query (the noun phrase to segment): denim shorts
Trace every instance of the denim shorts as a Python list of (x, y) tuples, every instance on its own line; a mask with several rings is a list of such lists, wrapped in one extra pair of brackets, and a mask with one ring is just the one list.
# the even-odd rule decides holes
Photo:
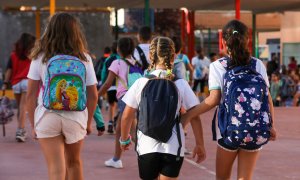
[(124, 109), (125, 109), (126, 105), (124, 101), (122, 101), (122, 97), (118, 99), (118, 104), (117, 102), (119, 113), (123, 113)]
[(26, 79), (24, 79), (22, 80), (18, 83), (12, 86), (13, 92), (16, 94), (20, 94), (24, 92), (27, 92), (28, 84), (28, 80)]
[(245, 146), (243, 147), (244, 146), (234, 147), (230, 146), (225, 143), (223, 138), (222, 138), (218, 140), (218, 146), (223, 149), (230, 152), (235, 152), (239, 150), (243, 150), (249, 152), (256, 152), (261, 150), (262, 148), (262, 146), (261, 145), (257, 145), (256, 147), (249, 148)]

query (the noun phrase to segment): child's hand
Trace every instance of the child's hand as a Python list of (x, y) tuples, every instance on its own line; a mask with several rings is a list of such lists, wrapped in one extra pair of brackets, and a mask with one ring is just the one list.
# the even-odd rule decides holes
[(88, 126), (86, 130), (87, 131), (87, 135), (90, 135), (92, 133), (92, 129), (91, 126)]
[(271, 141), (275, 141), (277, 137), (277, 129), (276, 131), (275, 127), (272, 127), (270, 130), (270, 139)]
[(127, 150), (129, 150), (129, 148), (131, 144), (131, 141), (129, 144), (125, 145), (120, 145), (121, 149), (123, 152)]
[(32, 133), (33, 139), (37, 140), (37, 135), (35, 130), (33, 128)]
[(197, 154), (197, 158), (196, 163), (199, 163), (205, 160), (206, 158), (206, 153), (205, 149), (203, 145), (196, 145), (193, 151), (193, 153), (192, 157), (195, 158)]

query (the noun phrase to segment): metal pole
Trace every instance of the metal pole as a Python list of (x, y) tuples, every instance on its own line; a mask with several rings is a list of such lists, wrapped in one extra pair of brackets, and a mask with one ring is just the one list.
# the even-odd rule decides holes
[(36, 23), (35, 29), (36, 31), (36, 38), (39, 39), (41, 34), (40, 28), (41, 30), (40, 16), (40, 10), (37, 10), (35, 13), (36, 19), (35, 17)]
[(119, 34), (118, 21), (118, 9), (115, 8), (115, 39), (117, 42)]
[(190, 29), (188, 33), (188, 56), (191, 60), (194, 55), (195, 49), (195, 38), (194, 34), (195, 24), (195, 16), (194, 18), (195, 14), (194, 11), (190, 11), (188, 14), (189, 28)]
[(144, 18), (145, 24), (146, 26), (150, 26), (150, 1), (149, 0), (145, 0), (144, 14)]
[(240, 20), (240, 0), (235, 0), (235, 18), (238, 20)]
[(56, 7), (56, 0), (50, 0), (50, 16), (54, 15), (54, 14), (56, 10), (55, 11)]
[(256, 57), (257, 57), (256, 54), (257, 56), (256, 51), (256, 15), (254, 12), (252, 15), (252, 55)]
[(182, 53), (186, 53), (186, 39), (185, 41), (186, 37), (185, 39), (186, 31), (186, 27), (185, 29), (186, 25), (186, 16), (184, 10), (181, 10), (181, 15), (182, 13), (181, 20), (181, 32), (182, 48)]
[(212, 53), (211, 52), (211, 28), (209, 28), (208, 31), (208, 54)]

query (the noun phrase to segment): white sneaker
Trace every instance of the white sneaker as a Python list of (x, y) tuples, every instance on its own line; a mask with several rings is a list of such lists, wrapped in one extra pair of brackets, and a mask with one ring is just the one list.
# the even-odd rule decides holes
[(105, 160), (105, 164), (104, 162), (105, 166), (110, 167), (117, 168), (118, 169), (123, 168), (122, 161), (121, 160), (115, 161), (114, 162), (113, 158), (110, 159), (106, 161)]

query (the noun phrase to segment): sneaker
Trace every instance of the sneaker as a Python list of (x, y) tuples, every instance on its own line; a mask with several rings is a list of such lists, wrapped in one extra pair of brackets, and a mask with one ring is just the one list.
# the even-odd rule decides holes
[(25, 129), (18, 129), (16, 132), (16, 140), (19, 142), (25, 142), (26, 138), (26, 133)]
[(114, 134), (113, 126), (113, 122), (111, 119), (108, 124), (108, 128), (107, 132), (112, 134), (113, 132)]
[(105, 166), (110, 167), (117, 168), (118, 169), (123, 168), (122, 161), (120, 160), (114, 161), (112, 157), (111, 159), (110, 159), (106, 161), (105, 160), (105, 164), (104, 162)]

